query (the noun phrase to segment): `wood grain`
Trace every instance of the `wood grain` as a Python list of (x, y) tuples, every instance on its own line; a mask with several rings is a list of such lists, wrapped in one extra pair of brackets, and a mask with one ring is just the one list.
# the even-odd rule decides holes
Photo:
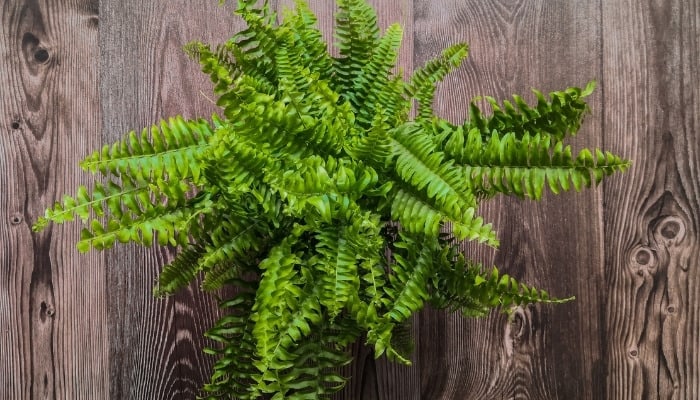
[[(417, 399), (692, 399), (700, 397), (700, 95), (700, 7), (697, 0), (644, 1), (448, 0), (373, 0), (382, 28), (398, 20), (404, 27), (404, 45), (398, 62), (406, 74), (457, 41), (471, 43), (471, 58), (441, 85), (435, 105), (437, 114), (461, 123), (470, 99), (480, 94), (502, 98), (534, 88), (549, 91), (597, 79), (600, 87), (589, 100), (593, 111), (572, 143), (575, 148), (601, 146), (636, 161), (632, 170), (589, 192), (546, 197), (542, 203), (507, 198), (490, 201), (481, 211), (498, 229), (502, 247), (496, 252), (477, 246), (464, 246), (469, 255), (489, 265), (495, 263), (514, 276), (559, 296), (577, 295), (573, 304), (515, 309), (511, 319), (496, 312), (478, 321), (427, 309), (414, 319), (415, 354), (410, 368), (374, 359), (370, 349), (358, 344), (353, 350), (356, 362), (342, 371), (353, 378), (337, 400)], [(0, 6), (0, 381), (0, 399), (193, 399), (209, 377), (213, 360), (202, 354), (203, 334), (220, 315), (212, 298), (191, 287), (166, 300), (152, 299), (151, 288), (160, 268), (174, 255), (171, 249), (122, 247), (106, 253), (78, 254), (73, 245), (79, 234), (78, 226), (53, 227), (36, 235), (29, 228), (44, 207), (91, 178), (79, 172), (76, 161), (96, 147), (170, 115), (206, 116), (214, 112), (207, 80), (179, 49), (191, 39), (220, 43), (243, 25), (229, 13), (235, 1), (222, 10), (211, 0), (195, 4), (184, 1), (5, 0)], [(310, 0), (326, 38), (332, 41), (334, 3), (324, 0)], [(291, 0), (272, 0), (275, 11), (292, 4)]]
[[(241, 21), (233, 18), (230, 6), (225, 9), (218, 8), (215, 1), (195, 5), (186, 1), (102, 1), (101, 10), (100, 47), (102, 51), (100, 83), (103, 108), (103, 142), (115, 142), (129, 130), (151, 125), (162, 118), (178, 114), (189, 118), (210, 116), (216, 109), (211, 102), (211, 86), (196, 62), (189, 60), (181, 47), (193, 39), (216, 43), (226, 40), (229, 34), (242, 28)], [(196, 284), (167, 299), (153, 299), (152, 287), (160, 269), (174, 254), (167, 249), (144, 249), (133, 246), (114, 249), (108, 253), (108, 263), (110, 353), (110, 397), (117, 399), (192, 399), (199, 394), (201, 386), (208, 381), (214, 359), (202, 353), (203, 347), (214, 344), (204, 340), (203, 334), (218, 319), (219, 313), (213, 297), (200, 292)]]
[(699, 73), (700, 35), (700, 5), (697, 1), (639, 2), (618, 0), (603, 3), (605, 114), (606, 145), (636, 161), (624, 181), (613, 181), (604, 194), (610, 212), (606, 212), (605, 225), (606, 275), (608, 299), (605, 323), (608, 379), (606, 392), (608, 398), (623, 399), (649, 398), (680, 399), (697, 398), (700, 394), (699, 354), (700, 350), (700, 323), (698, 318), (700, 299), (699, 253), (700, 249), (700, 103)]
[(73, 244), (78, 238), (79, 227), (52, 227), (39, 234), (31, 233), (31, 223), (62, 193), (74, 190), (80, 181), (75, 166), (79, 158), (99, 143), (100, 112), (97, 85), (97, 3), (89, 1), (10, 1), (3, 2), (0, 12), (0, 146), (0, 318), (0, 399), (107, 398), (107, 322), (104, 259), (98, 254), (79, 256)]
[[(556, 307), (540, 306), (515, 310), (512, 320), (496, 312), (484, 320), (464, 320), (459, 316), (425, 311), (421, 316), (419, 356), (423, 399), (554, 399), (594, 398), (604, 376), (598, 365), (602, 357), (599, 336), (602, 300), (599, 289), (603, 268), (600, 190), (573, 195), (548, 196), (540, 203), (507, 198), (493, 200), (481, 207), (484, 214), (498, 229), (501, 245), (495, 254), (481, 247), (467, 246), (465, 252), (489, 266), (494, 263), (510, 274), (530, 284), (546, 288), (555, 296), (577, 295), (576, 302)], [(444, 1), (415, 1), (415, 64), (419, 65), (438, 54), (442, 48), (459, 41), (469, 42), (471, 48), (470, 57), (463, 67), (451, 75), (441, 87), (435, 105), (436, 113), (456, 122), (462, 122), (467, 115), (469, 101), (476, 96), (489, 95), (502, 99), (514, 93), (527, 94), (532, 87), (547, 91), (583, 84), (601, 75), (599, 63), (590, 61), (600, 59), (600, 10), (592, 2), (506, 1)], [(580, 138), (572, 141), (574, 145), (598, 146), (601, 141), (601, 94), (599, 90), (590, 100), (594, 114), (588, 118)]]

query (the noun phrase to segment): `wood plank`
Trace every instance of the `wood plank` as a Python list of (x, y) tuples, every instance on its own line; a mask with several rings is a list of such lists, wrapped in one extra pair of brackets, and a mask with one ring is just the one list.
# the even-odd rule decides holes
[[(214, 0), (196, 4), (185, 1), (157, 1), (151, 2), (102, 0), (101, 5), (101, 87), (102, 91), (104, 142), (112, 142), (120, 138), (126, 131), (147, 126), (165, 117), (177, 114), (190, 118), (211, 115), (216, 109), (211, 102), (211, 87), (206, 76), (200, 72), (198, 64), (188, 59), (180, 47), (192, 40), (216, 43), (222, 42), (242, 27), (241, 22), (231, 15), (233, 3), (221, 10)], [(203, 334), (218, 318), (219, 312), (212, 296), (200, 293), (196, 284), (167, 299), (153, 299), (151, 289), (160, 269), (174, 254), (168, 249), (144, 249), (131, 246), (118, 248), (109, 252), (108, 261), (110, 356), (110, 398), (167, 399), (195, 398), (203, 384), (209, 380), (214, 359), (201, 353), (204, 346), (214, 344), (204, 340)]]
[[(337, 394), (334, 398), (339, 399), (364, 399), (368, 400), (381, 399), (409, 399), (418, 398), (419, 392), (418, 369), (391, 363), (383, 358), (375, 360), (373, 354), (373, 350), (359, 343), (354, 346), (353, 351), (354, 362), (342, 370), (343, 375), (351, 378), (342, 392)], [(399, 70), (406, 74), (412, 72), (413, 52), (413, 4), (406, 0), (396, 1), (370, 0), (370, 4), (374, 6), (377, 13), (380, 28), (383, 30), (393, 23), (400, 23), (404, 29), (404, 37), (398, 60)], [(309, 6), (317, 16), (319, 28), (323, 34), (326, 41), (330, 44), (334, 43), (333, 32), (337, 7), (333, 1), (321, 0), (309, 0)], [(278, 0), (274, 5), (275, 9), (281, 14), (284, 9), (294, 8), (294, 0)], [(333, 55), (338, 55), (332, 45), (328, 47)], [(417, 336), (417, 324), (415, 324), (414, 336)], [(417, 365), (417, 359), (413, 358), (413, 363)]]
[(700, 253), (700, 144), (700, 71), (700, 2), (693, 0), (661, 2), (616, 0), (603, 2), (603, 20), (606, 144), (636, 162), (624, 180), (614, 180), (604, 193), (609, 210), (605, 217), (607, 302), (605, 351), (607, 355), (607, 397), (618, 399), (687, 399), (700, 397), (700, 318), (700, 277), (698, 257)]
[(46, 398), (107, 399), (107, 346), (104, 260), (100, 254), (78, 256), (74, 243), (80, 235), (78, 226), (51, 227), (39, 234), (32, 233), (31, 225), (61, 193), (74, 190), (80, 180), (76, 161), (99, 142), (100, 114), (97, 81), (97, 3), (92, 1), (11, 1), (4, 1), (0, 9), (0, 111), (0, 244), (0, 395), (2, 399)]
[[(428, 312), (421, 315), (419, 356), (423, 399), (468, 399), (499, 398), (543, 399), (600, 397), (597, 391), (604, 378), (598, 366), (602, 357), (599, 339), (602, 299), (599, 287), (603, 277), (600, 190), (573, 195), (548, 196), (540, 203), (507, 198), (492, 200), (481, 208), (487, 219), (493, 221), (501, 239), (501, 248), (495, 254), (482, 247), (465, 246), (467, 253), (489, 265), (494, 263), (510, 274), (530, 284), (548, 289), (555, 296), (577, 295), (576, 302), (555, 307), (541, 306), (516, 309), (510, 322), (503, 314), (493, 313), (484, 320), (464, 320), (460, 316)], [(545, 91), (583, 84), (600, 75), (600, 11), (594, 3), (582, 1), (566, 2), (531, 1), (491, 2), (455, 0), (423, 1), (415, 1), (415, 65), (420, 65), (447, 46), (459, 41), (471, 43), (470, 59), (441, 86), (435, 106), (437, 114), (459, 123), (467, 116), (469, 100), (478, 95), (490, 95), (502, 99), (514, 93), (526, 94), (532, 86)], [(601, 90), (590, 99), (594, 114), (588, 118), (581, 136), (572, 141), (574, 145), (599, 146), (601, 141)]]
[[(389, 361), (384, 357), (375, 360), (373, 350), (362, 344), (357, 344), (354, 349), (353, 354), (357, 361), (348, 367), (352, 379), (343, 392), (335, 398), (351, 400), (359, 399), (376, 400), (408, 400), (420, 398), (420, 364), (419, 355), (416, 351), (411, 358), (413, 366), (405, 366)], [(383, 30), (393, 23), (400, 23), (404, 32), (402, 44), (397, 63), (398, 71), (409, 77), (413, 70), (413, 2), (406, 0), (370, 0), (369, 2), (376, 10), (380, 27)], [(418, 341), (419, 330), (418, 317), (413, 317), (412, 322), (412, 334), (414, 341)]]

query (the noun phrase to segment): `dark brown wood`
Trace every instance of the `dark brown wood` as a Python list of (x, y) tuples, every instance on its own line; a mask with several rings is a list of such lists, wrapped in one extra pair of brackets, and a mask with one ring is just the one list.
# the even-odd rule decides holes
[(605, 351), (608, 374), (606, 394), (608, 398), (623, 399), (646, 398), (687, 399), (700, 397), (700, 321), (698, 317), (700, 306), (700, 166), (700, 59), (700, 3), (694, 0), (662, 2), (617, 0), (603, 3), (605, 126), (607, 146), (635, 160), (634, 166), (624, 179), (612, 181), (605, 193), (605, 237), (607, 305), (605, 323)]
[[(382, 28), (399, 21), (405, 30), (400, 66), (407, 74), (456, 41), (471, 43), (471, 58), (441, 86), (435, 106), (438, 114), (458, 123), (465, 118), (469, 100), (478, 94), (503, 98), (533, 87), (548, 91), (597, 79), (600, 87), (590, 99), (592, 113), (572, 145), (605, 147), (636, 161), (633, 169), (594, 190), (548, 197), (542, 202), (498, 198), (485, 204), (481, 212), (495, 224), (502, 241), (498, 251), (468, 244), (464, 251), (486, 265), (496, 264), (523, 281), (548, 289), (554, 296), (578, 296), (571, 304), (515, 309), (511, 319), (497, 311), (480, 321), (428, 310), (413, 318), (416, 347), (412, 368), (373, 359), (372, 351), (359, 343), (353, 350), (356, 361), (342, 371), (353, 379), (336, 398), (345, 400), (426, 399), (692, 399), (700, 397), (700, 278), (697, 271), (700, 254), (700, 8), (697, 0), (645, 1), (620, 0), (584, 1), (373, 0)], [(206, 77), (183, 54), (180, 46), (192, 39), (219, 43), (243, 26), (230, 12), (233, 0), (222, 10), (214, 2), (112, 0), (74, 1), (8, 0), (0, 8), (0, 399), (193, 399), (209, 376), (213, 360), (200, 351), (209, 343), (201, 337), (219, 315), (213, 299), (193, 286), (166, 300), (152, 298), (151, 289), (160, 267), (172, 257), (172, 249), (121, 247), (106, 253), (78, 254), (74, 247), (80, 228), (70, 225), (53, 227), (40, 234), (31, 233), (30, 225), (56, 197), (90, 181), (76, 166), (79, 159), (104, 142), (112, 142), (131, 129), (139, 129), (170, 115), (209, 116), (214, 110)], [(332, 41), (334, 3), (324, 0), (311, 0), (326, 38)], [(271, 0), (276, 11), (294, 3), (290, 0)]]
[(21, 1), (9, 0), (0, 5), (0, 181), (0, 334), (0, 399), (48, 399), (107, 398), (108, 342), (104, 261), (101, 254), (78, 255), (73, 243), (78, 239), (79, 226), (52, 227), (38, 235), (31, 232), (32, 222), (42, 214), (45, 207), (64, 192), (73, 191), (82, 180), (76, 166), (77, 160), (100, 143), (100, 112), (97, 85), (98, 56), (97, 35), (97, 3), (88, 1)]
[[(540, 306), (514, 310), (511, 320), (496, 311), (484, 320), (466, 320), (457, 315), (428, 312), (421, 315), (420, 346), (422, 399), (548, 399), (601, 398), (596, 391), (604, 381), (604, 372), (597, 366), (602, 357), (599, 337), (602, 300), (599, 285), (603, 280), (601, 213), (601, 189), (573, 195), (569, 193), (555, 198), (549, 194), (541, 203), (515, 199), (494, 199), (481, 207), (487, 220), (493, 221), (501, 239), (500, 249), (494, 253), (479, 246), (466, 246), (466, 252), (487, 265), (496, 264), (506, 272), (530, 284), (546, 288), (555, 296), (577, 295), (577, 302), (559, 306)], [(585, 1), (563, 2), (537, 1), (494, 2), (447, 1), (415, 1), (415, 64), (421, 64), (452, 43), (463, 40), (471, 45), (470, 59), (441, 86), (435, 106), (437, 114), (461, 123), (467, 115), (469, 101), (476, 96), (490, 95), (503, 100), (514, 93), (527, 94), (532, 87), (545, 91), (558, 90), (600, 77), (600, 9), (595, 3)], [(601, 142), (601, 90), (589, 99), (593, 109), (579, 137), (572, 141), (574, 145), (598, 146)]]

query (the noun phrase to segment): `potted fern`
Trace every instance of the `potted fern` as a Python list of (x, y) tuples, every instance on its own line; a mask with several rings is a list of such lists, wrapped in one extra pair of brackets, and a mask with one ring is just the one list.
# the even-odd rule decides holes
[(378, 356), (409, 364), (400, 339), (410, 316), (427, 305), (473, 316), (484, 315), (492, 308), (539, 302), (561, 302), (492, 268), (484, 268), (458, 252), (457, 243), (467, 239), (498, 247), (496, 233), (476, 213), (479, 202), (498, 194), (540, 199), (546, 186), (554, 193), (588, 187), (630, 164), (609, 152), (582, 150), (576, 156), (563, 140), (578, 132), (593, 85), (554, 92), (547, 97), (536, 91), (537, 103), (532, 107), (517, 96), (500, 104), (489, 98), (493, 112), (487, 117), (472, 103), (469, 119), (459, 126), (433, 115), (431, 105), (437, 84), (468, 55), (466, 44), (456, 44), (405, 79), (392, 73), (402, 35), (401, 26), (393, 25), (380, 35), (374, 11), (364, 0), (338, 0), (336, 32), (338, 57), (330, 55), (307, 5), (302, 1), (279, 23), (266, 4), (258, 7), (253, 0), (240, 0), (236, 11), (249, 27), (215, 48), (195, 42), (185, 48), (211, 77), (222, 115), (206, 120), (169, 119), (97, 151), (80, 162), (83, 169), (99, 176), (91, 191), (83, 187), (50, 208), (35, 224), (36, 230), (79, 218), (84, 224), (78, 250), (105, 249), (117, 243), (179, 245), (179, 254), (163, 269), (154, 292), (160, 296), (173, 293), (203, 274), (202, 289), (210, 292), (232, 284), (236, 294), (220, 303), (227, 313), (207, 334), (221, 346), (207, 351), (219, 357), (210, 383), (204, 388), (207, 397), (315, 399), (333, 393), (346, 383), (336, 368), (352, 361), (346, 348), (362, 337)]

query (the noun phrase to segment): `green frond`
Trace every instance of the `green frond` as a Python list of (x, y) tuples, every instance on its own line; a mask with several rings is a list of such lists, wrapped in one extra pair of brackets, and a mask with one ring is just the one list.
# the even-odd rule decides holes
[(399, 180), (393, 184), (391, 211), (391, 216), (411, 232), (428, 234), (436, 236), (444, 223), (451, 222), (454, 234), (459, 239), (478, 240), (497, 247), (498, 242), (489, 225), (484, 225), (483, 220), (475, 215), (477, 199), (468, 184), (467, 177), (461, 168), (456, 168), (453, 161), (446, 159), (445, 154), (436, 150), (435, 145), (431, 137), (423, 132), (423, 128), (416, 124), (405, 124), (394, 131), (392, 143), (395, 155), (394, 167)]
[(388, 284), (384, 285), (383, 289), (388, 305), (386, 312), (381, 316), (374, 315), (374, 308), (370, 307), (367, 314), (363, 315), (367, 328), (367, 343), (374, 346), (375, 358), (385, 353), (388, 358), (405, 364), (410, 364), (409, 354), (405, 351), (411, 347), (411, 339), (406, 337), (406, 323), (412, 314), (419, 311), (430, 298), (430, 294), (427, 289), (434, 269), (434, 252), (437, 238), (423, 235), (414, 235), (401, 231), (399, 240), (394, 243), (396, 249), (392, 254), (391, 274), (389, 274)]
[(379, 177), (374, 169), (345, 158), (337, 159), (330, 157), (324, 159), (317, 156), (313, 156), (296, 161), (294, 169), (286, 171), (282, 177), (271, 176), (267, 178), (269, 184), (279, 192), (283, 199), (287, 200), (290, 211), (303, 209), (304, 205), (312, 198), (325, 195), (336, 198), (347, 197), (349, 201), (355, 200), (369, 193), (375, 193)]
[[(339, 95), (331, 89), (326, 81), (320, 80), (307, 69), (300, 67), (300, 61), (292, 59), (285, 46), (281, 46), (278, 50), (277, 62), (279, 70), (280, 87), (279, 94), (279, 101), (285, 109), (280, 117), (274, 110), (269, 117), (272, 123), (279, 124), (279, 134), (292, 136), (286, 140), (298, 142), (300, 147), (305, 148), (311, 146), (323, 154), (338, 155), (343, 147), (346, 132), (354, 125), (354, 116), (349, 104), (338, 104)], [(290, 126), (288, 120), (296, 121), (299, 115), (307, 115), (312, 117), (305, 120), (301, 126)]]
[(189, 245), (176, 256), (174, 260), (163, 268), (153, 292), (160, 296), (169, 295), (190, 284), (199, 273), (205, 273), (201, 288), (207, 291), (219, 290), (224, 284), (232, 279), (239, 278), (243, 271), (251, 269), (249, 265), (264, 249), (264, 242), (268, 226), (264, 221), (249, 218), (245, 216), (215, 214), (204, 218), (216, 219), (216, 226), (213, 230), (199, 233), (204, 237), (198, 237), (198, 243)]
[(493, 112), (490, 117), (485, 117), (473, 102), (470, 107), (470, 119), (465, 124), (465, 131), (475, 127), (487, 138), (494, 131), (501, 133), (513, 133), (519, 138), (526, 134), (534, 135), (539, 134), (552, 136), (553, 139), (560, 140), (569, 135), (575, 135), (580, 128), (583, 118), (590, 110), (584, 99), (591, 94), (595, 87), (595, 82), (591, 81), (585, 88), (570, 87), (562, 91), (551, 92), (547, 100), (540, 91), (532, 90), (537, 99), (537, 104), (533, 107), (528, 105), (524, 99), (517, 95), (513, 95), (513, 102), (503, 101), (502, 107), (496, 100), (490, 97), (485, 98), (491, 105)]
[(396, 187), (390, 194), (391, 206), (391, 218), (401, 223), (402, 227), (411, 233), (422, 233), (428, 235), (437, 236), (441, 230), (447, 223), (451, 224), (452, 231), (457, 239), (462, 240), (466, 239), (488, 244), (493, 247), (498, 247), (499, 242), (490, 224), (484, 224), (483, 218), (475, 216), (475, 209), (468, 209), (460, 219), (445, 214), (433, 205), (427, 202), (424, 198), (409, 189)]
[[(44, 216), (38, 219), (33, 228), (36, 232), (43, 229), (51, 222), (60, 223), (72, 221), (77, 217), (84, 223), (87, 223), (91, 216), (102, 217), (108, 217), (117, 222), (123, 221), (127, 223), (145, 216), (151, 216), (166, 209), (176, 209), (184, 205), (188, 201), (187, 193), (191, 188), (186, 182), (180, 181), (176, 184), (169, 185), (162, 180), (153, 183), (135, 182), (125, 174), (120, 183), (110, 180), (104, 185), (97, 181), (91, 193), (84, 185), (79, 187), (77, 193), (74, 197), (65, 195), (62, 202), (57, 202), (53, 207), (46, 210)], [(91, 224), (100, 224), (96, 220)]]
[(371, 59), (373, 50), (378, 46), (379, 30), (376, 13), (372, 7), (362, 0), (336, 0), (339, 10), (336, 16), (335, 37), (337, 41), (335, 45), (340, 54), (340, 58), (335, 58), (333, 66), (334, 76), (332, 87), (337, 93), (351, 95), (356, 78)]
[[(344, 136), (355, 120), (347, 105), (337, 105), (338, 95), (330, 89), (324, 81), (316, 81), (307, 77), (308, 90), (303, 94), (285, 91), (277, 98), (273, 95), (260, 92), (253, 86), (254, 82), (249, 79), (243, 79), (238, 82), (236, 90), (221, 97), (230, 99), (223, 112), (228, 119), (236, 121), (231, 127), (235, 132), (236, 136), (247, 139), (255, 143), (265, 143), (266, 151), (278, 157), (282, 155), (288, 158), (300, 158), (308, 156), (315, 152), (327, 155), (337, 154), (342, 149)], [(295, 84), (291, 81), (285, 81), (287, 86)]]
[(449, 215), (460, 216), (476, 206), (476, 199), (468, 190), (465, 177), (460, 169), (453, 167), (453, 162), (447, 159), (444, 154), (436, 149), (431, 137), (425, 133), (420, 125), (409, 123), (401, 126), (394, 130), (392, 144), (395, 159), (394, 163), (396, 172), (401, 179), (412, 186), (417, 191), (425, 192), (428, 198), (434, 201), (437, 206), (445, 210)]
[(317, 327), (318, 333), (301, 339), (287, 355), (290, 362), (290, 367), (278, 370), (262, 386), (264, 392), (279, 393), (290, 399), (318, 399), (337, 392), (344, 387), (347, 379), (338, 374), (337, 370), (351, 361), (350, 355), (340, 343), (347, 340), (336, 333), (338, 329), (347, 330), (348, 328), (326, 324)]
[(408, 94), (418, 101), (417, 120), (431, 121), (433, 115), (432, 106), (437, 83), (442, 81), (448, 73), (460, 66), (462, 62), (468, 55), (468, 45), (461, 43), (450, 46), (446, 49), (436, 58), (427, 62), (425, 66), (415, 71), (406, 87)]
[(247, 23), (247, 28), (235, 34), (230, 41), (233, 45), (229, 45), (237, 64), (246, 74), (274, 85), (277, 80), (275, 72), (275, 54), (276, 48), (279, 44), (277, 33), (277, 27), (275, 26), (276, 14), (271, 11), (266, 0), (261, 8), (253, 8), (247, 5), (239, 8), (236, 12)]
[(254, 288), (249, 288), (249, 283), (240, 281), (238, 286), (243, 288), (233, 297), (221, 302), (219, 306), (226, 314), (204, 335), (209, 339), (216, 341), (220, 344), (220, 348), (207, 348), (204, 352), (218, 357), (210, 383), (204, 385), (204, 390), (207, 394), (205, 398), (211, 400), (233, 396), (239, 399), (258, 400), (261, 394), (255, 386), (255, 378), (258, 372), (254, 365), (257, 360), (255, 338), (252, 331), (254, 324), (251, 318), (252, 308), (255, 302), (255, 295)]
[(248, 28), (240, 32), (224, 43), (219, 45), (213, 50), (209, 45), (196, 41), (187, 44), (184, 48), (185, 52), (192, 58), (198, 60), (204, 73), (208, 75), (214, 84), (214, 93), (221, 95), (227, 94), (239, 77), (247, 76), (257, 80), (261, 86), (273, 87), (277, 80), (274, 70), (274, 54), (278, 41), (275, 27), (273, 23), (275, 16), (270, 11), (267, 3), (260, 9), (254, 8), (250, 2), (239, 2), (237, 13), (249, 24)]
[(158, 277), (157, 283), (153, 288), (153, 295), (156, 297), (163, 297), (174, 293), (178, 290), (189, 285), (190, 282), (195, 279), (199, 271), (199, 266), (198, 261), (203, 253), (203, 249), (196, 245), (191, 244), (177, 254), (171, 262), (163, 267)]
[(99, 172), (106, 176), (118, 176), (129, 175), (132, 179), (152, 181), (156, 179), (189, 179), (195, 184), (200, 183), (201, 173), (201, 156), (208, 148), (208, 140), (211, 136), (213, 131), (209, 123), (203, 119), (188, 121), (179, 116), (144, 129), (139, 136), (133, 130), (122, 140), (111, 145), (105, 145), (100, 151), (96, 151), (81, 161), (80, 165), (83, 169), (92, 173)]
[(420, 310), (429, 298), (428, 287), (427, 283), (434, 269), (434, 249), (437, 239), (418, 235), (414, 236), (401, 231), (400, 235), (401, 239), (395, 243), (396, 251), (391, 255), (395, 261), (391, 266), (392, 274), (389, 275), (389, 285), (384, 289), (392, 301), (392, 307), (386, 312), (385, 317), (397, 323), (401, 323), (407, 320), (414, 313)]
[(401, 323), (393, 325), (391, 333), (390, 346), (392, 354), (397, 354), (399, 359), (409, 360), (415, 349), (415, 344), (413, 339), (411, 330), (413, 325), (410, 320), (408, 320)]
[[(314, 79), (311, 77), (311, 73), (309, 69), (304, 67), (298, 54), (293, 51), (288, 51), (289, 43), (284, 43), (276, 51), (276, 59), (279, 79), (278, 77), (279, 93), (280, 97), (289, 97), (290, 102), (296, 102), (305, 95), (308, 90), (309, 86)], [(298, 109), (301, 107), (297, 104), (293, 105)]]
[(197, 223), (197, 217), (208, 206), (196, 200), (180, 205), (175, 204), (161, 205), (149, 205), (135, 217), (129, 213), (125, 213), (119, 218), (109, 218), (105, 224), (93, 218), (88, 226), (82, 229), (80, 239), (77, 243), (78, 251), (85, 252), (92, 248), (99, 250), (110, 248), (117, 242), (123, 243), (134, 242), (144, 246), (152, 246), (155, 238), (157, 243), (162, 246), (169, 245), (173, 246), (180, 245), (187, 245), (189, 241), (188, 236), (193, 224)]
[(260, 146), (256, 146), (256, 143), (237, 136), (228, 128), (223, 128), (217, 131), (217, 135), (212, 141), (211, 151), (207, 155), (208, 160), (204, 170), (205, 177), (212, 182), (225, 194), (234, 198), (251, 190), (254, 185), (262, 182), (267, 171), (275, 171), (279, 169), (279, 161), (274, 159), (269, 151)]
[(317, 27), (317, 21), (316, 17), (305, 2), (300, 0), (295, 0), (295, 7), (294, 12), (288, 11), (284, 16), (283, 26), (289, 28), (292, 33), (288, 36), (293, 39), (291, 42), (291, 52), (298, 55), (301, 60), (301, 64), (304, 68), (308, 68), (313, 74), (317, 74), (321, 80), (330, 80), (332, 75), (333, 61), (329, 54), (321, 33)]
[(304, 291), (303, 285), (299, 271), (302, 261), (292, 249), (292, 244), (298, 239), (294, 236), (289, 236), (271, 250), (267, 257), (259, 264), (262, 274), (257, 292), (252, 318), (255, 322), (253, 332), (257, 342), (257, 353), (261, 360), (256, 363), (265, 380), (267, 371), (286, 367), (283, 358), (286, 347), (291, 345), (293, 340), (292, 334), (296, 340), (305, 335), (310, 326), (307, 321), (308, 317), (319, 320), (321, 316), (320, 305), (317, 300)]
[(348, 227), (338, 226), (328, 226), (315, 235), (316, 243), (316, 254), (311, 258), (310, 263), (319, 274), (320, 296), (320, 303), (327, 311), (330, 318), (334, 319), (344, 309), (346, 304), (358, 291), (360, 283), (357, 271), (356, 257), (357, 249), (352, 244), (352, 238), (347, 238), (351, 234), (358, 235)]
[(386, 31), (377, 44), (376, 48), (372, 52), (371, 57), (368, 62), (362, 69), (354, 81), (354, 88), (346, 97), (352, 105), (357, 117), (357, 121), (360, 126), (366, 127), (370, 126), (378, 109), (391, 109), (392, 111), (400, 109), (400, 104), (391, 104), (397, 102), (406, 104), (406, 100), (401, 97), (393, 98), (382, 94), (387, 88), (392, 68), (394, 68), (402, 38), (403, 31), (399, 24), (392, 24)]
[(364, 135), (360, 136), (355, 136), (346, 142), (345, 151), (355, 160), (361, 160), (379, 171), (385, 170), (393, 154), (392, 140), (389, 134), (391, 127), (385, 114), (381, 109), (378, 109), (375, 115), (371, 125)]
[(232, 48), (236, 43), (229, 43), (217, 46), (216, 50), (212, 50), (211, 46), (197, 41), (193, 41), (184, 46), (184, 51), (193, 59), (197, 60), (200, 64), (202, 72), (209, 75), (210, 79), (214, 85), (214, 94), (221, 94), (226, 93), (236, 78), (240, 77), (241, 72), (235, 61)]
[(481, 133), (473, 127), (464, 139), (463, 131), (455, 131), (446, 144), (446, 150), (464, 171), (466, 178), (473, 190), (490, 193), (514, 194), (540, 200), (546, 184), (555, 195), (572, 187), (578, 191), (585, 187), (590, 187), (593, 183), (598, 184), (604, 177), (627, 169), (630, 163), (611, 153), (595, 149), (595, 157), (589, 149), (584, 149), (574, 156), (570, 147), (548, 135), (536, 134), (532, 136), (526, 133), (519, 136), (514, 133), (499, 135), (494, 131), (489, 139), (484, 140)]
[(435, 291), (431, 304), (438, 308), (447, 308), (453, 310), (458, 310), (463, 314), (470, 317), (487, 315), (492, 308), (499, 307), (507, 312), (514, 306), (519, 306), (536, 303), (561, 303), (569, 301), (574, 298), (557, 299), (550, 297), (546, 291), (527, 286), (509, 275), (502, 273), (495, 267), (489, 271), (484, 269), (481, 265), (465, 261), (461, 254), (456, 261), (442, 264), (440, 274), (436, 276), (434, 284)]
[(251, 264), (265, 248), (264, 241), (269, 239), (265, 234), (269, 227), (262, 221), (245, 217), (229, 216), (219, 216), (218, 225), (205, 242), (205, 250), (198, 262), (200, 270), (204, 271), (203, 289), (208, 291), (217, 290), (229, 279), (236, 278), (241, 271), (249, 268), (242, 268)]

